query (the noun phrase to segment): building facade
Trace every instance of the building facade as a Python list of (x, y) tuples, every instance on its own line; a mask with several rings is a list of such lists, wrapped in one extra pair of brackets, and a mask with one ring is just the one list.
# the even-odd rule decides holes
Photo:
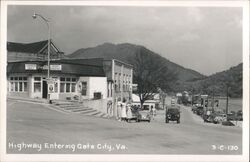
[(34, 98), (47, 98), (50, 93), (50, 98), (56, 100), (78, 100), (80, 101), (86, 99), (106, 99), (107, 94), (106, 87), (107, 83), (107, 79), (104, 72), (102, 64), (102, 59), (95, 59), (87, 60), (79, 59), (77, 60), (57, 60), (51, 61), (50, 70), (52, 81), (52, 87), (48, 87), (47, 80), (47, 61), (27, 61), (11, 62), (7, 64), (8, 95), (12, 96), (16, 96)]
[(107, 108), (108, 106), (108, 112), (106, 112), (112, 116), (117, 116), (118, 112), (117, 111), (117, 104), (118, 102), (131, 101), (132, 97), (132, 93), (133, 75), (133, 66), (124, 62), (114, 59), (110, 59), (112, 60), (104, 60), (103, 65), (104, 65), (104, 69), (107, 79), (107, 95), (108, 103)]

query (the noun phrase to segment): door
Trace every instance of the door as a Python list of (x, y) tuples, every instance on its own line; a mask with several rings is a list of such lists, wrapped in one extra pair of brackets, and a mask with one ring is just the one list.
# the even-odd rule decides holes
[(43, 80), (43, 86), (42, 84), (43, 89), (42, 94), (42, 98), (47, 98), (48, 91), (47, 82), (48, 81)]

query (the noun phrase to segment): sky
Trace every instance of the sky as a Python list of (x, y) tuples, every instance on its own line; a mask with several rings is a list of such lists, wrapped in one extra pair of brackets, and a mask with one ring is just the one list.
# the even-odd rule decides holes
[(45, 23), (40, 19), (31, 19), (34, 12), (38, 13), (49, 19), (51, 23), (51, 31), (53, 41), (59, 49), (67, 54), (69, 54), (81, 48), (94, 47), (107, 42), (116, 44), (123, 43), (129, 43), (138, 45), (142, 45), (166, 58), (171, 61), (184, 67), (192, 69), (206, 75), (210, 75), (225, 70), (242, 62), (242, 8), (234, 7), (153, 7), (100, 6), (20, 6), (14, 5), (8, 6), (7, 17), (7, 40), (12, 42), (29, 43), (48, 39), (48, 31)]

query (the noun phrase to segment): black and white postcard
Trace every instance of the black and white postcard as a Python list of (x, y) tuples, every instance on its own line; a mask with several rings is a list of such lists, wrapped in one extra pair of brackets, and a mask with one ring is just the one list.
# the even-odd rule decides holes
[(165, 161), (231, 161), (244, 162), (249, 161), (249, 1), (243, 1), (76, 1), (1, 1), (1, 148), (1, 161)]

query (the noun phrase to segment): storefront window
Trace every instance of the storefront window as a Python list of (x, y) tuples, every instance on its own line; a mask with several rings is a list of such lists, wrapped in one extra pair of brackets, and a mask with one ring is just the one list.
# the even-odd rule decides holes
[(10, 92), (11, 90), (13, 93), (15, 85), (14, 82), (11, 82)]
[(15, 92), (18, 92), (18, 82), (15, 82)]
[(23, 88), (23, 83), (21, 82), (19, 82), (19, 91), (22, 92)]
[(15, 76), (17, 77), (10, 77), (10, 84), (9, 91), (14, 92), (26, 92), (27, 90), (27, 77), (18, 76), (20, 77)]
[(66, 92), (70, 92), (70, 83), (66, 83)]
[(60, 83), (60, 92), (63, 92), (61, 93), (65, 92), (65, 83)]
[(34, 92), (36, 93), (40, 93), (41, 91), (41, 77), (34, 77)]
[(34, 77), (34, 80), (37, 81), (41, 81), (41, 77)]
[(24, 89), (22, 90), (27, 91), (27, 82), (23, 82), (24, 86)]
[(37, 93), (41, 92), (41, 82), (35, 82), (34, 85), (34, 92)]
[(76, 92), (76, 84), (77, 80), (76, 78), (72, 78), (68, 77), (69, 78), (60, 78), (61, 83), (60, 84), (60, 92), (63, 93), (67, 93)]
[[(72, 83), (71, 91), (74, 92), (75, 92), (76, 83)], [(73, 80), (72, 79), (72, 81), (73, 81)]]

